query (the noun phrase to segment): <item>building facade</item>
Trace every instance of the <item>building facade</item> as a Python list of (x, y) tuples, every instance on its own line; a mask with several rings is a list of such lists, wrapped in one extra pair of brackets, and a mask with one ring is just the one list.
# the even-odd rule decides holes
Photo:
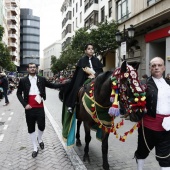
[(4, 34), (2, 38), (2, 42), (6, 45), (8, 45), (8, 33), (7, 18), (7, 11), (5, 5), (5, 0), (1, 0), (0, 3), (0, 24), (4, 29)]
[(127, 62), (133, 65), (139, 62), (139, 73), (140, 77), (145, 73), (149, 75), (149, 61), (153, 58), (157, 56), (162, 57), (165, 61), (166, 69), (165, 74), (170, 73), (170, 49), (168, 48), (170, 45), (170, 20), (168, 16), (170, 15), (170, 6), (168, 0), (123, 0), (119, 1), (116, 1), (116, 20), (120, 23), (119, 30), (123, 32), (125, 26), (127, 29), (132, 24), (135, 28), (135, 35), (134, 40), (135, 40), (127, 50), (126, 58)]
[[(10, 54), (12, 58), (12, 60), (16, 66), (20, 66), (20, 1), (18, 0), (5, 0), (5, 4), (7, 17), (7, 21), (5, 18), (4, 21), (4, 22), (5, 27), (7, 23), (8, 35), (8, 46), (10, 49)], [(5, 35), (6, 33), (6, 26), (5, 28)], [(6, 35), (5, 36), (6, 38)]]
[(27, 65), (32, 62), (36, 64), (38, 67), (40, 64), (40, 17), (34, 16), (33, 15), (32, 9), (26, 9), (24, 8), (20, 10), (20, 50), (20, 66), (17, 71), (22, 73), (26, 72)]
[[(119, 25), (118, 28), (123, 34), (123, 32), (127, 33), (127, 28), (133, 25), (135, 29), (135, 36), (132, 42), (127, 41), (127, 48), (126, 59), (129, 64), (133, 65), (140, 64), (138, 72), (140, 77), (144, 74), (149, 74), (149, 62), (153, 57), (158, 56), (162, 57), (165, 60), (166, 68), (165, 74), (170, 73), (170, 49), (168, 48), (170, 44), (170, 27), (169, 29), (170, 23), (169, 15), (170, 13), (170, 6), (168, 0), (81, 0), (65, 0), (61, 8), (63, 18), (62, 19), (62, 50), (64, 50), (67, 45), (70, 41), (76, 30), (82, 27), (92, 28), (98, 23), (106, 20), (110, 21), (113, 20), (117, 21)], [(106, 65), (105, 70), (109, 70), (114, 68), (120, 65), (121, 57), (121, 47), (116, 50), (115, 54), (108, 54), (106, 58)]]
[(51, 70), (50, 71), (51, 65), (51, 57), (54, 56), (57, 58), (59, 58), (59, 57), (61, 53), (61, 41), (57, 41), (47, 47), (43, 50), (43, 63), (44, 61), (43, 66), (43, 75), (46, 77), (53, 77), (53, 74)]

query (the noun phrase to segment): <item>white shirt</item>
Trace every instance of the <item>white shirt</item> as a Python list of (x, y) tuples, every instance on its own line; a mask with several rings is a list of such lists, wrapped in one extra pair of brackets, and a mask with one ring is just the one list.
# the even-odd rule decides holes
[(152, 77), (158, 89), (158, 95), (157, 104), (156, 113), (163, 115), (166, 115), (170, 114), (170, 85), (166, 83), (166, 81), (162, 78), (159, 79)]
[(29, 78), (31, 85), (29, 93), (29, 95), (36, 95), (40, 94), (40, 92), (37, 86), (37, 76), (36, 75), (34, 76), (29, 75)]
[(89, 57), (89, 60), (90, 68), (95, 72), (92, 65), (91, 58), (93, 57)]

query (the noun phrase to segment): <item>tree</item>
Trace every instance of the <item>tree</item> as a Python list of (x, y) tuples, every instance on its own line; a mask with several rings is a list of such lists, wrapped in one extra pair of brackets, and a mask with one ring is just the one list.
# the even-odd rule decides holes
[(4, 29), (1, 25), (0, 27), (0, 66), (5, 69), (9, 71), (16, 71), (16, 67), (12, 61), (12, 59), (11, 61), (10, 51), (7, 46), (2, 43), (1, 40), (2, 42), (2, 38), (4, 31)]
[(87, 28), (81, 28), (75, 32), (75, 36), (72, 38), (71, 47), (72, 49), (77, 51), (80, 52), (84, 52), (84, 46), (91, 41), (89, 33), (87, 32)]
[(116, 22), (114, 21), (108, 22), (107, 20), (103, 23), (99, 23), (97, 29), (90, 29), (90, 39), (93, 44), (94, 44), (95, 48), (95, 53), (98, 55), (102, 55), (100, 56), (104, 57), (106, 56), (108, 52), (114, 52), (117, 47), (117, 43), (115, 39), (115, 35), (117, 31), (118, 26)]
[(56, 61), (52, 61), (53, 65), (51, 69), (55, 71), (56, 69), (60, 71), (64, 69), (69, 65), (74, 65), (78, 60), (84, 53), (84, 48), (87, 43), (91, 43), (94, 44), (95, 51), (96, 55), (100, 55), (102, 58), (106, 56), (108, 52), (114, 52), (117, 47), (117, 43), (115, 39), (115, 35), (117, 31), (117, 27), (118, 27), (117, 23), (114, 21), (109, 22), (105, 21), (104, 23), (99, 23), (96, 29), (93, 28), (88, 31), (88, 29), (86, 28), (81, 28), (75, 32), (75, 36), (72, 39), (71, 44), (67, 46), (67, 47), (61, 54), (60, 58), (55, 60), (58, 60)]
[(51, 71), (55, 74), (61, 71), (67, 67), (67, 65), (63, 62), (64, 61), (60, 59), (62, 58), (57, 59), (55, 56), (51, 56), (51, 60), (52, 66), (51, 67)]

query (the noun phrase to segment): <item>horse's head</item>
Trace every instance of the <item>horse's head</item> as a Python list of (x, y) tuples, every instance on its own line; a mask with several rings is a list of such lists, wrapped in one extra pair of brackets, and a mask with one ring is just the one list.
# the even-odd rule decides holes
[(126, 63), (126, 61), (124, 61), (121, 66), (121, 67), (115, 70), (112, 76), (112, 80), (113, 88), (116, 95), (116, 90), (118, 91), (117, 93), (119, 93), (119, 102), (121, 102), (126, 111), (126, 113), (130, 116), (130, 120), (135, 122), (140, 121), (146, 111), (146, 106), (145, 108), (146, 103), (145, 98), (146, 100), (145, 94), (146, 96), (145, 90), (141, 85), (138, 78), (138, 74), (136, 69)]

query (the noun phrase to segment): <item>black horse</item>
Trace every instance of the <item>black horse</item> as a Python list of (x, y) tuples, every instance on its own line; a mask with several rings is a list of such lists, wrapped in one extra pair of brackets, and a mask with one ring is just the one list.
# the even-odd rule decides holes
[[(77, 105), (76, 112), (76, 117), (78, 120), (77, 124), (76, 143), (77, 146), (81, 146), (80, 135), (80, 126), (82, 121), (84, 125), (85, 135), (85, 142), (84, 155), (83, 159), (84, 161), (88, 160), (90, 163), (89, 154), (88, 156), (89, 148), (89, 144), (91, 140), (90, 129), (95, 125), (101, 128), (102, 132), (102, 138), (101, 136), (102, 144), (102, 149), (103, 167), (105, 170), (109, 170), (108, 157), (108, 141), (109, 133), (115, 133), (115, 125), (113, 124), (114, 118), (118, 115), (117, 100), (123, 103), (124, 108), (126, 109), (126, 113), (128, 113), (131, 121), (138, 122), (143, 116), (146, 111), (145, 104), (145, 89), (141, 87), (140, 83), (139, 83), (137, 71), (132, 67), (123, 62), (122, 66), (113, 72), (109, 71), (102, 73), (90, 83), (86, 85), (81, 88), (78, 94), (78, 100), (79, 104)], [(111, 119), (109, 121), (101, 120), (99, 117), (100, 111), (100, 107), (105, 109), (104, 114)]]

